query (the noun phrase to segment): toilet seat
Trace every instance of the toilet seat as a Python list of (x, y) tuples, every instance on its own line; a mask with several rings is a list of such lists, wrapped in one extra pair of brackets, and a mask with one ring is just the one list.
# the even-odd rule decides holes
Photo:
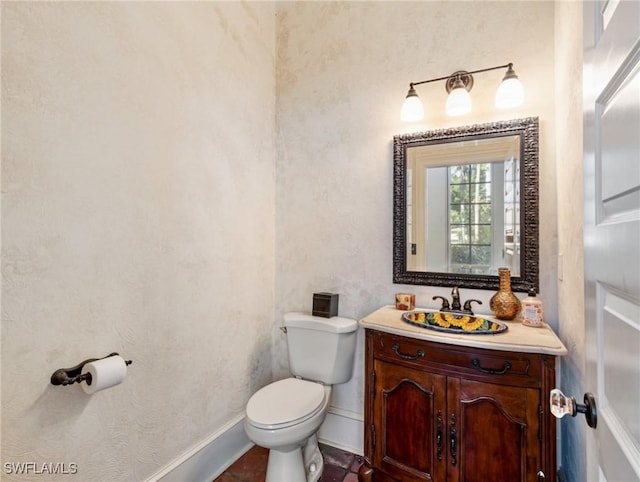
[(246, 408), (247, 421), (256, 428), (272, 430), (286, 428), (300, 423), (316, 414), (322, 409), (325, 399), (325, 387), (319, 383), (293, 378), (288, 378), (270, 384), (262, 388), (251, 397)]

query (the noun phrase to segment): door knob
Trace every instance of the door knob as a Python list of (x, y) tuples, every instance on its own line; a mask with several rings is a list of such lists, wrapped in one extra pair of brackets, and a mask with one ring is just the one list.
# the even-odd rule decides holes
[(597, 425), (597, 410), (595, 396), (589, 392), (585, 393), (584, 398), (584, 405), (577, 404), (575, 398), (564, 395), (562, 391), (558, 389), (553, 389), (550, 393), (550, 408), (553, 415), (557, 418), (561, 418), (565, 415), (569, 414), (574, 417), (579, 413), (584, 413), (589, 427), (595, 429)]

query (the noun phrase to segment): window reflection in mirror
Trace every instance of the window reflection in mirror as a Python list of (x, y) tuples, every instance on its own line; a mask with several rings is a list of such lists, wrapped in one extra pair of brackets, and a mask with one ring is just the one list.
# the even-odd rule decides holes
[(431, 271), (464, 274), (496, 275), (499, 267), (509, 267), (513, 276), (518, 276), (520, 272), (519, 167), (520, 135), (442, 144), (424, 145), (407, 148), (407, 269), (411, 271)]

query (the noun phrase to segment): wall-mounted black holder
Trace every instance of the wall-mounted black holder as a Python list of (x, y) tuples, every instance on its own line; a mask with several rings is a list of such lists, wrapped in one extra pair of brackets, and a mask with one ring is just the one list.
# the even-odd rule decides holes
[[(51, 384), (56, 385), (69, 385), (77, 382), (88, 381), (90, 384), (91, 378), (91, 374), (89, 373), (82, 374), (82, 369), (86, 364), (113, 356), (120, 355), (116, 352), (115, 352), (101, 358), (94, 358), (88, 359), (71, 368), (62, 368), (55, 371), (51, 376)], [(125, 361), (126, 365), (134, 363), (130, 360)]]

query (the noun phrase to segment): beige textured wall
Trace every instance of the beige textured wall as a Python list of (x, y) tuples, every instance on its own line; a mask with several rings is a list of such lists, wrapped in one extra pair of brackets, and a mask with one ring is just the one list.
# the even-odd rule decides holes
[[(395, 291), (413, 290), (421, 306), (434, 306), (431, 296), (450, 292), (445, 288), (392, 285), (392, 136), (397, 133), (539, 115), (541, 127), (541, 283), (549, 321), (557, 325), (555, 253), (557, 248), (554, 80), (554, 5), (549, 2), (395, 2), (181, 3), (2, 3), (2, 247), (3, 251), (2, 396), (2, 460), (61, 460), (78, 463), (87, 480), (128, 480), (144, 478), (206, 437), (243, 409), (249, 395), (269, 379), (270, 357), (277, 377), (287, 373), (283, 336), (275, 329), (284, 311), (310, 309), (312, 292), (327, 290), (340, 293), (340, 315), (358, 318), (392, 301)], [(508, 62), (513, 61), (527, 91), (527, 103), (517, 110), (496, 113), (490, 105), (502, 72), (479, 74), (473, 91), (474, 113), (458, 119), (444, 117), (445, 90), (439, 83), (418, 90), (429, 110), (424, 124), (401, 124), (398, 113), (409, 82)], [(86, 398), (78, 386), (62, 388), (47, 385), (53, 369), (116, 350), (135, 360), (124, 385)], [(334, 406), (362, 413), (361, 355), (353, 381), (335, 391)], [(483, 299), (486, 312), (491, 292), (462, 290), (462, 296)]]
[[(584, 282), (583, 217), (584, 206), (583, 193), (582, 69), (583, 65), (582, 28), (582, 2), (557, 2), (556, 7), (556, 65), (558, 74), (556, 78), (556, 97), (564, 100), (557, 103), (556, 115), (557, 123), (557, 160), (558, 230), (558, 251), (563, 257), (561, 279), (558, 285), (559, 335), (570, 352), (562, 359), (561, 379), (558, 384), (564, 392), (579, 399), (584, 390), (583, 385), (585, 374), (586, 348)], [(586, 480), (584, 461), (586, 456), (585, 444), (587, 425), (564, 417), (562, 421), (562, 458), (559, 464), (563, 466), (568, 480)]]
[[(312, 292), (326, 290), (340, 292), (340, 314), (357, 318), (393, 301), (394, 292), (409, 290), (417, 294), (418, 306), (437, 306), (431, 297), (437, 294), (450, 295), (450, 289), (392, 284), (392, 137), (399, 133), (531, 116), (540, 116), (540, 205), (541, 287), (549, 321), (557, 326), (556, 289), (556, 252), (557, 246), (554, 114), (554, 4), (550, 2), (298, 2), (277, 4), (277, 127), (278, 131), (276, 237), (276, 310), (310, 308)], [(410, 82), (444, 76), (461, 69), (474, 70), (502, 64), (512, 61), (528, 95), (525, 104), (516, 110), (496, 112), (493, 107), (493, 97), (504, 72), (500, 71), (477, 75), (472, 93), (474, 108), (472, 114), (457, 119), (444, 116), (446, 93), (443, 82), (417, 88), (428, 112), (424, 124), (401, 124), (398, 115)], [(358, 366), (355, 380), (336, 390), (334, 404), (348, 410), (362, 412), (362, 366)], [(473, 297), (483, 300), (482, 312), (487, 312), (491, 291), (460, 290), (463, 298)], [(287, 362), (280, 355), (275, 373), (284, 373)]]
[[(275, 109), (275, 12), (273, 3), (153, 2), (2, 2), (2, 462), (61, 462), (78, 464), (77, 480), (143, 480), (243, 412), (247, 398), (271, 378), (270, 345), (274, 311)], [(87, 397), (79, 386), (55, 387), (48, 384), (52, 371), (116, 350), (134, 362), (123, 385)]]

